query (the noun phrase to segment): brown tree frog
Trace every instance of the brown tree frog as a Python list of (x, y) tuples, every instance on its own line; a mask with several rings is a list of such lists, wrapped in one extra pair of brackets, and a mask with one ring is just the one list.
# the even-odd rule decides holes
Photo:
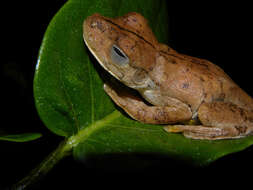
[[(138, 91), (142, 98), (138, 97), (127, 91), (121, 91), (106, 83), (104, 87), (105, 92), (111, 97), (113, 101), (134, 119), (144, 123), (157, 124), (177, 124), (175, 125), (165, 125), (164, 129), (168, 132), (182, 132), (186, 137), (196, 139), (207, 139), (211, 140), (244, 137), (253, 134), (253, 99), (248, 95), (236, 84), (232, 80), (223, 70), (216, 65), (206, 60), (181, 54), (164, 44), (159, 43), (156, 39), (148, 25), (147, 20), (141, 15), (137, 13), (129, 13), (121, 17), (115, 18), (109, 18), (96, 14), (89, 17), (83, 22), (83, 34), (84, 40), (88, 48), (102, 67), (123, 84)], [(198, 120), (200, 124), (196, 125), (191, 125), (185, 121)]]

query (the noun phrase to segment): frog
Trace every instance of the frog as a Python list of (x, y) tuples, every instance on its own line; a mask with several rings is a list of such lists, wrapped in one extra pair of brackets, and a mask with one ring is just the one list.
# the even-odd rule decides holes
[[(135, 12), (131, 12), (115, 18), (106, 17), (96, 13), (86, 18), (83, 23), (83, 36), (84, 42), (88, 49), (105, 71), (117, 81), (127, 87), (127, 89), (117, 88), (105, 80), (103, 88), (117, 106), (118, 106), (133, 119), (146, 124), (155, 124), (163, 127), (164, 131), (171, 134), (178, 133), (182, 134), (187, 138), (205, 140), (234, 139), (245, 137), (253, 134), (253, 99), (243, 90), (217, 65), (205, 59), (182, 54), (163, 43), (159, 43), (144, 16)], [(132, 93), (132, 89), (139, 94)]]

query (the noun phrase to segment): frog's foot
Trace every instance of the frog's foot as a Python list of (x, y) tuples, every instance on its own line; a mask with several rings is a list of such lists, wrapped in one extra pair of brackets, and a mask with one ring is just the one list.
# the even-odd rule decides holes
[(183, 133), (184, 136), (188, 138), (195, 139), (199, 139), (214, 140), (223, 139), (240, 138), (240, 136), (238, 136), (238, 133), (234, 128), (230, 127), (223, 128), (213, 127), (209, 127), (201, 125), (170, 125), (172, 126), (167, 126), (163, 128), (168, 132), (173, 133)]

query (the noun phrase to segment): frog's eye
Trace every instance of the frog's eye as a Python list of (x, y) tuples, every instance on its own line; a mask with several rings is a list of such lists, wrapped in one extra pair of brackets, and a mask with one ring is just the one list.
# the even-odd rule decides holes
[(125, 54), (118, 46), (114, 45), (113, 45), (111, 49), (111, 58), (112, 62), (119, 65), (120, 66), (124, 66), (128, 64), (129, 63), (129, 59)]

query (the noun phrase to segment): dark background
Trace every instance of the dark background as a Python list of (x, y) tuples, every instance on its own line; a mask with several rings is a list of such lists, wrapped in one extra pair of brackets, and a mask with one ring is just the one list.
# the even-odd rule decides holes
[[(1, 80), (1, 121), (0, 134), (7, 131), (11, 133), (24, 132), (40, 132), (44, 137), (33, 142), (23, 143), (17, 143), (0, 141), (0, 190), (15, 182), (24, 176), (53, 150), (54, 150), (62, 139), (48, 131), (41, 121), (36, 111), (33, 96), (33, 77), (38, 52), (43, 35), (51, 19), (63, 4), (65, 0), (52, 0), (48, 2), (41, 0), (36, 0), (26, 4), (22, 1), (10, 1), (1, 5), (1, 60), (0, 74)], [(190, 55), (208, 59), (223, 68), (232, 78), (238, 84), (248, 93), (253, 96), (251, 63), (252, 65), (252, 28), (252, 14), (250, 10), (250, 4), (235, 3), (223, 4), (212, 1), (204, 1), (204, 3), (193, 4), (175, 3), (168, 5), (170, 21), (170, 45), (178, 51)], [(112, 172), (102, 169), (95, 169), (74, 161), (72, 157), (68, 157), (60, 162), (34, 189), (84, 189), (88, 186), (107, 188), (144, 188), (152, 186), (158, 187), (162, 185), (168, 188), (174, 185), (181, 186), (185, 185), (197, 187), (201, 186), (216, 187), (221, 185), (232, 184), (240, 186), (250, 184), (248, 178), (252, 169), (253, 148), (249, 147), (244, 151), (232, 154), (218, 160), (207, 167), (201, 168), (195, 168), (173, 160), (161, 159), (154, 165), (140, 171), (123, 171)]]

